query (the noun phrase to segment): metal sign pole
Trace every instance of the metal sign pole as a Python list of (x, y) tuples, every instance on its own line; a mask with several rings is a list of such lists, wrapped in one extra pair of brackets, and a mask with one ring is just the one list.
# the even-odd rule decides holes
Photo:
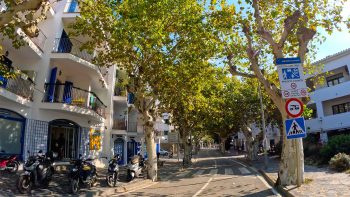
[(266, 169), (268, 168), (268, 164), (267, 147), (267, 142), (266, 131), (266, 127), (264, 113), (262, 97), (261, 89), (260, 85), (260, 81), (259, 83), (258, 88), (259, 89), (259, 93), (261, 109), (262, 122), (263, 134), (263, 139), (264, 155), (264, 168)]
[(296, 153), (297, 169), (297, 186), (300, 187), (302, 182), (302, 177), (300, 161), (301, 161), (301, 155), (300, 148), (299, 146), (302, 140), (302, 138), (298, 139), (293, 140), (295, 141), (296, 149)]

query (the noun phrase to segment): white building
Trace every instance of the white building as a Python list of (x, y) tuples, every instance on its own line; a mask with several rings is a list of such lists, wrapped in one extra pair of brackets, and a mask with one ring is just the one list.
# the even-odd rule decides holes
[[(275, 145), (280, 142), (281, 137), (280, 132), (280, 131), (277, 125), (272, 125), (271, 123), (266, 126), (266, 131), (267, 147), (268, 151), (272, 145)], [(246, 139), (242, 131), (241, 131), (239, 132), (238, 132), (236, 137), (233, 140), (233, 145), (236, 147), (242, 147), (243, 144), (243, 150), (246, 150)], [(252, 123), (250, 127), (252, 130), (252, 134), (253, 138), (254, 138), (262, 132), (260, 126), (255, 123)]]
[[(325, 142), (328, 140), (328, 136), (340, 132), (347, 132), (350, 128), (350, 78), (349, 74), (350, 58), (350, 49), (348, 49), (327, 57), (314, 63), (321, 71), (316, 74), (309, 76), (307, 81), (308, 87), (312, 89), (310, 96), (311, 100), (307, 106), (315, 111), (312, 118), (306, 121), (306, 126), (308, 130), (308, 133), (313, 133), (319, 135), (321, 141)], [(314, 82), (310, 79), (314, 79), (317, 83)]]
[[(0, 151), (5, 151), (1, 154), (17, 154), (22, 160), (28, 157), (27, 151), (33, 153), (40, 150), (47, 151), (53, 150), (59, 152), (62, 159), (75, 158), (80, 154), (87, 157), (111, 156), (116, 153), (123, 153), (124, 164), (127, 159), (127, 154), (136, 154), (143, 131), (143, 127), (137, 124), (138, 118), (135, 110), (128, 110), (126, 96), (115, 95), (115, 85), (116, 67), (106, 69), (92, 63), (93, 56), (84, 51), (80, 51), (81, 43), (88, 39), (81, 36), (77, 38), (69, 37), (69, 26), (79, 14), (78, 1), (63, 0), (55, 3), (49, 11), (47, 19), (39, 24), (40, 32), (39, 36), (35, 38), (30, 38), (25, 35), (22, 30), (18, 28), (17, 33), (23, 35), (27, 45), (18, 49), (13, 48), (10, 40), (6, 38), (2, 43), (4, 50), (10, 52), (5, 61), (10, 70), (14, 67), (21, 70), (22, 76), (15, 79), (6, 79), (0, 75), (0, 79), (3, 83), (0, 88)], [(99, 162), (106, 162), (103, 158)]]

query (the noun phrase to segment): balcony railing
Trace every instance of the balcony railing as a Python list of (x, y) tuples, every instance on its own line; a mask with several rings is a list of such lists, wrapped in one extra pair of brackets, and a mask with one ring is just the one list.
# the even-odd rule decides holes
[(47, 36), (42, 32), (43, 31), (39, 29), (39, 33), (37, 37), (35, 37), (31, 38), (31, 39), (36, 46), (43, 52), (44, 52), (44, 48), (46, 40), (47, 40)]
[(73, 86), (72, 83), (58, 84), (59, 83), (53, 84), (46, 83), (45, 86), (45, 92), (43, 100), (43, 102), (59, 103), (63, 103), (83, 108), (90, 109), (94, 111), (98, 114), (103, 117), (105, 117), (105, 111), (106, 107), (96, 94), (93, 92), (89, 91), (76, 87)]
[(126, 120), (124, 119), (114, 119), (113, 122), (113, 129), (118, 130), (126, 130), (127, 128), (126, 124)]
[(0, 76), (0, 87), (5, 89), (17, 95), (29, 100), (33, 101), (33, 97), (34, 85), (33, 81), (26, 76), (22, 74), (22, 75), (17, 76), (14, 78), (7, 79), (7, 78)]
[(68, 53), (78, 57), (91, 63), (94, 57), (93, 55), (88, 53), (87, 51), (83, 50), (80, 49), (82, 45), (83, 44), (79, 41), (75, 39), (67, 38), (56, 38), (55, 40), (55, 44), (54, 48), (53, 53)]

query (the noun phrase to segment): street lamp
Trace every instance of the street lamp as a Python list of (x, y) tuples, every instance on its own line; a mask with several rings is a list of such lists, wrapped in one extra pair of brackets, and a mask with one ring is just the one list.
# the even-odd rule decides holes
[(268, 163), (267, 150), (267, 146), (266, 129), (265, 118), (264, 113), (262, 97), (260, 82), (259, 83), (258, 87), (259, 93), (260, 103), (261, 107), (260, 107), (262, 119), (263, 140), (264, 154), (264, 168), (267, 169)]

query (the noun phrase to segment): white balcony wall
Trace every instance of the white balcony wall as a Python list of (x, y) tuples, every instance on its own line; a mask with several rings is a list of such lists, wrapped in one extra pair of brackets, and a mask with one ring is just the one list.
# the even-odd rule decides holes
[(306, 120), (306, 128), (307, 128), (309, 132), (320, 132), (321, 130), (326, 131), (341, 129), (346, 128), (350, 128), (350, 112), (346, 112), (348, 113), (344, 113), (328, 116), (322, 118), (318, 118), (314, 119)]

